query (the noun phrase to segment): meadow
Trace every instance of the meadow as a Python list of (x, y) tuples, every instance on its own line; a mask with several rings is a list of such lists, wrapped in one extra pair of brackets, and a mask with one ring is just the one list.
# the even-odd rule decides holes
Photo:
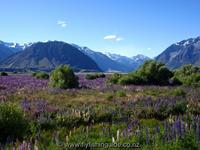
[[(111, 149), (167, 149), (200, 149), (200, 95), (200, 89), (195, 87), (187, 86), (129, 85), (125, 85), (111, 84), (107, 82), (110, 75), (103, 77), (99, 77), (95, 79), (86, 79), (86, 75), (78, 74), (79, 88), (63, 89), (49, 87), (48, 79), (38, 79), (30, 75), (16, 75), (0, 76), (0, 99), (1, 105), (7, 105), (19, 107), (28, 125), (23, 127), (21, 131), (25, 130), (23, 136), (14, 138), (8, 136), (0, 145), (0, 149), (18, 149), (23, 150), (32, 149), (37, 150), (56, 149), (102, 149), (106, 148)], [(4, 132), (1, 127), (1, 134)]]

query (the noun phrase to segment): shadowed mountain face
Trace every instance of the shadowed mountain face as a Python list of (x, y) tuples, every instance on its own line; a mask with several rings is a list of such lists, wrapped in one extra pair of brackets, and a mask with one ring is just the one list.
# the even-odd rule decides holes
[(106, 54), (99, 52), (93, 51), (86, 47), (81, 47), (77, 45), (73, 44), (69, 44), (62, 42), (55, 41), (45, 42), (29, 43), (21, 45), (16, 43), (8, 43), (0, 41), (0, 68), (16, 68), (27, 69), (29, 68), (38, 70), (42, 69), (49, 70), (53, 69), (56, 66), (60, 64), (70, 64), (73, 68), (78, 70), (82, 69), (84, 70), (99, 71), (101, 70), (107, 72), (128, 72), (132, 71), (136, 69), (147, 60), (151, 58), (142, 55), (138, 55), (133, 57), (129, 57), (123, 56), (116, 54), (106, 53)]
[(93, 59), (103, 71), (110, 72), (108, 71), (114, 72), (112, 71), (121, 72), (128, 72), (132, 71), (136, 69), (147, 60), (151, 59), (147, 57), (142, 55), (138, 55), (131, 58), (124, 56), (120, 56), (122, 55), (108, 53), (104, 54), (103, 53), (94, 51), (86, 47), (81, 47), (77, 45), (73, 44), (71, 44), (75, 47), (79, 49), (79, 50), (87, 55)]
[(97, 52), (93, 51), (86, 47), (81, 47), (77, 45), (73, 44), (73, 46), (77, 48), (82, 52), (94, 60), (103, 71), (108, 72), (128, 72), (133, 70), (133, 68), (127, 66), (119, 63), (111, 59), (107, 56), (104, 54), (100, 52)]
[(0, 61), (15, 53), (16, 52), (20, 51), (21, 49), (22, 51), (22, 47), (19, 46), (21, 45), (14, 43), (8, 43), (1, 41), (0, 42)]
[(169, 67), (173, 69), (174, 69), (186, 64), (191, 64), (195, 65), (200, 66), (200, 37), (196, 37), (198, 38), (193, 38), (176, 43), (167, 48), (167, 49), (158, 56), (157, 55), (156, 60), (164, 63)]
[(19, 52), (9, 57), (2, 62), (1, 63), (1, 67), (10, 68), (29, 68), (46, 69), (50, 70), (61, 64), (68, 64), (75, 69), (79, 70), (81, 69), (93, 71), (101, 71), (101, 70), (95, 62), (89, 57), (83, 53), (81, 52), (76, 48), (67, 43), (55, 41), (51, 41), (44, 43), (40, 42), (33, 44), (25, 49), (25, 50)]

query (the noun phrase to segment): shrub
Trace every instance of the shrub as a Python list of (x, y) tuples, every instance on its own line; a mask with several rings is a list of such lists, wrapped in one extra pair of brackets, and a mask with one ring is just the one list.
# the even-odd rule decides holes
[(184, 85), (189, 86), (199, 87), (200, 85), (200, 67), (195, 66), (191, 65), (186, 65), (184, 66), (183, 66), (179, 69), (176, 70), (174, 74), (175, 74), (175, 77), (181, 81)]
[(136, 73), (131, 73), (133, 74), (129, 74), (124, 76), (120, 78), (118, 82), (120, 83), (118, 84), (125, 85), (129, 85), (133, 84), (137, 85), (146, 84), (147, 81), (146, 81), (145, 77), (141, 76), (140, 76)]
[(11, 139), (21, 138), (25, 135), (28, 128), (28, 124), (24, 117), (23, 112), (20, 108), (13, 104), (2, 103), (1, 105), (0, 103), (0, 141), (5, 142), (6, 142), (7, 138), (13, 138)]
[(99, 78), (105, 78), (106, 77), (105, 74), (101, 73), (96, 73), (94, 74), (88, 74), (86, 75), (86, 79), (91, 80), (93, 80)]
[(182, 85), (182, 82), (175, 76), (173, 77), (169, 80), (169, 83), (172, 85)]
[(37, 74), (37, 72), (33, 72), (32, 75), (34, 78)]
[(1, 75), (2, 76), (7, 76), (9, 75), (5, 72), (1, 72), (0, 76)]
[(71, 66), (65, 65), (61, 65), (59, 66), (51, 73), (50, 78), (50, 83), (49, 81), (50, 86), (57, 88), (65, 89), (70, 88), (74, 88), (78, 87), (79, 83), (78, 85), (78, 80), (73, 71), (70, 67)]
[(156, 85), (168, 85), (169, 83), (170, 78), (174, 75), (173, 74), (168, 68), (166, 68), (164, 64), (151, 60), (150, 61), (146, 61), (139, 69), (134, 72), (130, 73), (127, 75), (122, 76), (114, 78), (115, 80), (114, 81), (123, 85), (135, 84), (136, 85), (145, 85), (149, 84)]
[(135, 73), (139, 76), (137, 77), (141, 77), (145, 79), (146, 79), (146, 84), (162, 85), (166, 85), (169, 84), (169, 80), (173, 75), (173, 74), (169, 69), (165, 67), (165, 65), (159, 62), (157, 62), (153, 60), (148, 60), (150, 61), (146, 61)]
[(35, 77), (38, 79), (49, 79), (49, 74), (48, 74), (44, 72), (39, 72), (35, 74)]
[(116, 84), (120, 81), (118, 80), (124, 75), (117, 73), (115, 73), (110, 76), (109, 77), (107, 81), (107, 82), (112, 84)]
[(184, 77), (183, 80), (185, 81), (183, 81), (186, 86), (200, 87), (200, 73), (198, 74), (193, 74), (187, 77)]

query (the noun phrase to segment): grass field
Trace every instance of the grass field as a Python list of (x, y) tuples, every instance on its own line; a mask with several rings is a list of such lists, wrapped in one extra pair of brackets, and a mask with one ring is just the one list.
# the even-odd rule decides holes
[(5, 142), (1, 144), (1, 149), (11, 148), (22, 149), (102, 149), (106, 147), (110, 149), (131, 149), (135, 148), (144, 149), (196, 149), (200, 149), (200, 89), (196, 88), (180, 86), (133, 86), (111, 85), (107, 83), (108, 74), (105, 78), (99, 78), (92, 80), (86, 80), (84, 74), (79, 74), (79, 88), (63, 90), (50, 88), (48, 85), (48, 80), (43, 80), (37, 79), (29, 75), (18, 75), (0, 76), (0, 98), (1, 104), (8, 103), (17, 104), (23, 111), (24, 116), (28, 123), (28, 128), (23, 138), (15, 139), (9, 137)]

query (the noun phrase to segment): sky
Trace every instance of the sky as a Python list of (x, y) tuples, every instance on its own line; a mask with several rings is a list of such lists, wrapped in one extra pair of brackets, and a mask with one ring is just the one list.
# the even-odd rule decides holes
[(158, 55), (173, 43), (186, 39), (200, 36), (200, 0), (0, 0), (0, 40), (7, 42), (13, 42), (22, 43), (42, 41), (53, 40), (64, 41), (68, 43), (74, 43), (82, 46), (86, 46), (95, 51), (108, 52), (115, 53), (131, 57), (138, 54), (143, 54), (152, 58)]

